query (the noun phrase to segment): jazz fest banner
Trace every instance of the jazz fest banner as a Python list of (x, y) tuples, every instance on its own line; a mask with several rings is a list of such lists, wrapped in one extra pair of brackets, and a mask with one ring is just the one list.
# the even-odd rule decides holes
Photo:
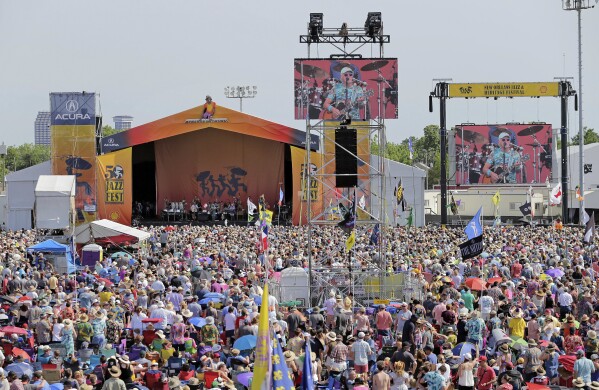
[(544, 183), (551, 174), (552, 166), (552, 137), (550, 124), (494, 124), (492, 125), (463, 125), (455, 127), (456, 160), (455, 179), (457, 185), (500, 184), (517, 184)]
[(398, 115), (398, 83), (397, 58), (378, 58), (374, 59), (294, 59), (294, 97), (295, 119), (339, 119), (340, 115), (347, 113), (354, 119), (368, 120), (375, 118), (396, 119)]
[(256, 205), (260, 195), (264, 194), (270, 210), (279, 201), (279, 183), (284, 182), (284, 143), (232, 132), (213, 129), (207, 129), (202, 131), (194, 132), (161, 140), (155, 142), (157, 201), (158, 210), (164, 210), (166, 202), (181, 202), (185, 199), (187, 211), (195, 197), (202, 204), (217, 202), (227, 203), (237, 201), (245, 208), (248, 195)]
[(473, 97), (522, 97), (559, 96), (559, 82), (530, 82), (526, 83), (512, 82), (506, 83), (453, 83), (449, 84), (449, 97), (462, 97), (466, 98)]
[(307, 165), (306, 153), (305, 149), (291, 146), (291, 152), (293, 179), (293, 225), (306, 224), (308, 216), (307, 211), (307, 207), (308, 191), (310, 191), (311, 207), (311, 212), (312, 216), (319, 215), (323, 210), (323, 187), (321, 182), (317, 180), (310, 180), (310, 187), (308, 187), (308, 172), (310, 171), (314, 173), (318, 172), (322, 166), (322, 154), (315, 152), (311, 152), (310, 159), (310, 166)]
[(95, 220), (97, 207), (96, 200), (96, 179), (95, 164), (96, 152), (95, 129), (96, 118), (95, 111), (95, 93), (51, 93), (50, 97), (51, 117), (51, 152), (52, 174), (57, 175), (76, 175), (76, 196), (75, 201), (77, 225)]
[(132, 148), (125, 149), (103, 155), (97, 157), (98, 187), (98, 214), (101, 219), (108, 219), (123, 224), (127, 225), (131, 224), (133, 198), (132, 191)]

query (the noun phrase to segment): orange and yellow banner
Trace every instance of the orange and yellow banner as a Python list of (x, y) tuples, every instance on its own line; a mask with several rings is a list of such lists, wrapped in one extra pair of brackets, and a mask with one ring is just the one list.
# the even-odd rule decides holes
[(98, 214), (100, 218), (107, 219), (126, 225), (131, 225), (132, 209), (132, 148), (125, 149), (103, 155), (97, 157), (98, 185)]
[(307, 206), (308, 190), (310, 190), (311, 206), (311, 216), (319, 215), (323, 209), (323, 187), (321, 182), (322, 176), (316, 180), (310, 180), (310, 185), (308, 189), (308, 174), (309, 170), (315, 173), (321, 169), (322, 165), (322, 154), (315, 152), (311, 152), (310, 159), (310, 166), (307, 165), (306, 153), (305, 149), (291, 146), (291, 151), (293, 178), (293, 224), (295, 225), (307, 223)]
[(76, 195), (75, 199), (76, 215), (76, 224), (78, 225), (96, 220), (97, 205), (96, 200), (96, 181), (95, 158), (96, 154), (95, 133), (95, 125), (51, 125), (51, 150), (52, 174), (57, 175), (76, 175)]

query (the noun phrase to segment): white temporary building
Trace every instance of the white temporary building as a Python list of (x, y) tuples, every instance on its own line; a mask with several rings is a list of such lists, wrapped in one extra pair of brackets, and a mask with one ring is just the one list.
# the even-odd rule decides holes
[(40, 175), (51, 175), (51, 162), (47, 161), (9, 174), (5, 178), (6, 183), (7, 205), (7, 218), (6, 227), (12, 230), (25, 229), (29, 229), (33, 228), (33, 214), (35, 202), (35, 188)]
[(106, 243), (119, 244), (126, 243), (135, 244), (146, 240), (150, 237), (150, 233), (106, 219), (103, 219), (78, 226), (75, 230), (75, 242), (78, 244), (85, 244), (93, 242), (100, 243)]
[[(380, 188), (380, 180), (381, 176), (374, 176), (371, 182), (372, 202), (371, 210), (373, 215), (389, 224), (396, 225), (405, 225), (409, 216), (409, 208), (413, 208), (413, 220), (412, 222), (414, 226), (422, 226), (425, 224), (424, 207), (424, 194), (426, 177), (427, 173), (422, 169), (387, 159), (383, 160), (385, 172), (384, 178), (385, 182), (385, 194), (381, 197), (377, 194)], [(395, 191), (400, 179), (402, 184), (404, 197), (406, 201), (407, 208), (403, 212), (400, 207), (395, 215), (394, 212), (397, 204)], [(371, 155), (371, 174), (375, 174), (375, 167), (379, 167), (379, 156)], [(381, 198), (383, 202), (384, 215), (381, 217), (378, 216)]]
[(74, 226), (75, 208), (76, 176), (72, 175), (40, 175), (35, 190), (35, 227), (39, 229), (69, 229)]

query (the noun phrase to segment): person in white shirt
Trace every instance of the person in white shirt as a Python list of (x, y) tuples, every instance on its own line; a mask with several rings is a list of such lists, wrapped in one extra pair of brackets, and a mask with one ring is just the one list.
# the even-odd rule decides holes
[(235, 325), (237, 317), (234, 312), (235, 308), (232, 306), (228, 306), (227, 312), (224, 316), (224, 326), (227, 339), (227, 345), (231, 345), (231, 341), (234, 336), (235, 332)]
[(572, 307), (573, 299), (569, 292), (567, 288), (565, 288), (563, 292), (559, 295), (558, 299), (558, 303), (560, 310), (560, 320), (563, 320), (566, 316), (566, 315), (571, 313), (572, 311)]
[(479, 304), (481, 312), (481, 318), (485, 321), (489, 320), (490, 316), (490, 314), (494, 306), (494, 302), (493, 298), (489, 296), (487, 291), (483, 291), (482, 296), (479, 300)]

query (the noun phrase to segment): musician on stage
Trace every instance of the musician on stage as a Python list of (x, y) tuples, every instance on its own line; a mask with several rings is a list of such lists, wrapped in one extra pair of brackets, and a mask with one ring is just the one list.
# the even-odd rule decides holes
[(517, 183), (516, 174), (521, 165), (521, 159), (520, 155), (517, 151), (518, 146), (513, 144), (512, 145), (510, 133), (503, 131), (498, 138), (499, 147), (495, 147), (493, 151), (489, 156), (483, 167), (482, 174), (492, 183), (508, 183), (513, 184)]
[(361, 119), (360, 114), (360, 108), (365, 105), (365, 100), (364, 91), (362, 87), (364, 83), (354, 78), (354, 72), (351, 67), (347, 66), (341, 69), (341, 80), (335, 84), (328, 95), (323, 105), (324, 110), (327, 112), (331, 119), (342, 119), (348, 115), (352, 119)]
[(205, 99), (207, 101), (206, 102), (203, 106), (203, 114), (202, 118), (205, 119), (211, 119), (215, 113), (216, 109), (216, 103), (212, 101), (211, 95), (207, 95)]

